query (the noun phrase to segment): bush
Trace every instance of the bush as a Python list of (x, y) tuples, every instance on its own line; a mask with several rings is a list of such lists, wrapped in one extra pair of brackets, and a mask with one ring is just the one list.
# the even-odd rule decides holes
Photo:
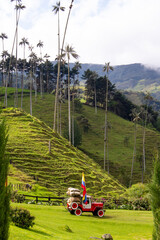
[(34, 216), (31, 216), (30, 212), (28, 210), (20, 208), (11, 208), (10, 215), (12, 222), (15, 223), (16, 226), (27, 229), (30, 227), (34, 227), (32, 226), (36, 223), (33, 222), (35, 218)]
[(11, 194), (11, 201), (17, 203), (21, 203), (25, 202), (25, 198), (22, 194), (18, 194), (17, 191), (12, 191)]
[(133, 208), (133, 210), (151, 210), (150, 203), (149, 204), (149, 199), (147, 198), (138, 198), (140, 199), (136, 199), (131, 202), (131, 204)]
[(149, 188), (148, 185), (140, 183), (138, 183), (131, 186), (131, 187), (126, 190), (126, 194), (124, 195), (126, 195), (130, 198), (132, 199), (133, 198), (143, 198), (147, 196), (149, 192)]

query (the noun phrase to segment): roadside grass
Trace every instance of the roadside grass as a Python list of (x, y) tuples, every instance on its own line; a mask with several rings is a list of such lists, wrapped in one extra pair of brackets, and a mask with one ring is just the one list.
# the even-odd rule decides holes
[(35, 218), (35, 225), (29, 230), (22, 229), (15, 226), (11, 223), (10, 230), (10, 235), (9, 240), (46, 240), (44, 239), (52, 240), (56, 239), (63, 240), (87, 240), (92, 239), (89, 237), (95, 237), (100, 238), (103, 234), (107, 233), (111, 234), (114, 240), (152, 240), (152, 231), (153, 225), (152, 212), (148, 211), (140, 211), (118, 210), (106, 210), (104, 218), (93, 217), (91, 213), (84, 213), (79, 217), (70, 214), (64, 207), (60, 206), (53, 206), (18, 204), (13, 204), (12, 202), (12, 206), (16, 206), (21, 207), (28, 209)]

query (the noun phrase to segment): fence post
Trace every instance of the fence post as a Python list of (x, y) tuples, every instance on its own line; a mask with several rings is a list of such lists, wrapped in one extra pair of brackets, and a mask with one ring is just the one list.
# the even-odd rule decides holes
[(36, 196), (36, 203), (38, 203), (38, 196)]

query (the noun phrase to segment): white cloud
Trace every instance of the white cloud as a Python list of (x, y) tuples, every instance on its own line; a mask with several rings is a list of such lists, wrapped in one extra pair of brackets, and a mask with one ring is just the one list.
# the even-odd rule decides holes
[[(140, 62), (145, 64), (159, 66), (160, 60), (160, 0), (74, 0), (73, 7), (69, 22), (66, 39), (66, 43), (72, 44), (76, 51), (80, 56), (80, 62), (103, 63), (110, 61), (113, 65)], [(26, 5), (26, 9), (22, 11), (21, 15), (19, 33), (19, 39), (26, 36), (34, 47), (40, 39), (44, 42), (43, 53), (48, 53), (53, 60), (57, 54), (57, 16), (52, 11), (52, 6), (57, 2), (53, 0), (23, 0), (23, 4)], [(8, 1), (0, 0), (0, 31), (6, 33), (10, 38), (4, 42), (7, 48), (11, 49), (11, 43), (13, 38), (15, 26), (15, 16), (14, 6), (15, 2), (12, 3)], [(66, 11), (61, 13), (61, 40), (62, 38), (66, 19), (71, 0), (61, 0), (61, 5), (66, 7)], [(40, 51), (35, 47), (35, 51)]]

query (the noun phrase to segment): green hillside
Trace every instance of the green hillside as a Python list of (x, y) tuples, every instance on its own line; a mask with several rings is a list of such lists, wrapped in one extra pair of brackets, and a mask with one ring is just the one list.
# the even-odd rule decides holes
[[(127, 186), (128, 186), (130, 179), (131, 165), (133, 153), (134, 131), (134, 127), (133, 123), (125, 120), (112, 113), (109, 112), (108, 117), (110, 123), (109, 136), (109, 150), (110, 172), (114, 177)], [(103, 137), (104, 121), (104, 109), (98, 109), (97, 116), (94, 112), (94, 108), (84, 105), (83, 104), (83, 109), (75, 113), (75, 117), (76, 119), (82, 116), (87, 119), (90, 125), (88, 132), (84, 132), (81, 124), (79, 120), (77, 120), (81, 129), (82, 133), (82, 144), (79, 148), (82, 150), (98, 163), (103, 170), (103, 143), (104, 135)], [(43, 99), (38, 98), (36, 104), (33, 98), (33, 115), (39, 119), (45, 122), (48, 126), (53, 127), (54, 96), (50, 94), (45, 94)], [(150, 179), (152, 168), (152, 161), (155, 148), (159, 147), (160, 137), (160, 133), (153, 130), (147, 129), (146, 136), (146, 172), (144, 176), (145, 183)], [(143, 128), (138, 124), (137, 137), (137, 154), (134, 166), (133, 177), (133, 183), (141, 182), (142, 176), (142, 146)], [(62, 131), (66, 130), (67, 122), (67, 101), (62, 106)], [(29, 113), (29, 97), (25, 95), (24, 100), (24, 110)], [(11, 96), (8, 100), (8, 106), (14, 106), (14, 101)]]
[[(55, 195), (61, 196), (64, 195), (68, 187), (76, 187), (80, 188), (82, 171), (85, 173), (88, 193), (97, 196), (106, 196), (112, 193), (121, 193), (125, 190), (118, 182), (104, 172), (102, 170), (99, 165), (75, 147), (69, 146), (68, 141), (62, 138), (51, 130), (46, 124), (32, 116), (28, 115), (24, 112), (17, 109), (9, 108), (3, 110), (1, 116), (6, 118), (6, 122), (9, 129), (9, 139), (7, 147), (7, 151), (9, 155), (11, 164), (19, 169), (40, 185), (45, 187)], [(49, 141), (51, 141), (51, 150), (49, 153)]]

